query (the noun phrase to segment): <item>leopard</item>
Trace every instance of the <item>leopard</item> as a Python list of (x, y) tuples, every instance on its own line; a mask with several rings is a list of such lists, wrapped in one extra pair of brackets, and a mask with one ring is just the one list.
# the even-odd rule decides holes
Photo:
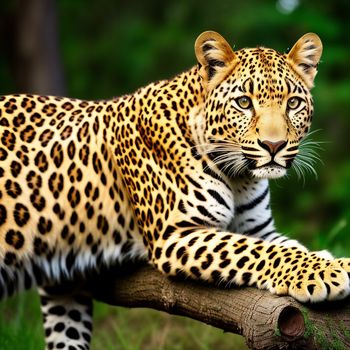
[(301, 144), (309, 133), (313, 114), (313, 101), (311, 93), (323, 48), (320, 38), (314, 33), (304, 34), (286, 54), (262, 46), (234, 50), (221, 35), (213, 31), (205, 31), (195, 41), (196, 65), (170, 79), (151, 83), (133, 93), (107, 100), (89, 101), (64, 97), (23, 94), (4, 95), (0, 100), (0, 297), (6, 298), (22, 290), (36, 288), (40, 294), (46, 349), (86, 350), (90, 348), (92, 332), (92, 295), (73, 286), (76, 281), (102, 269), (136, 260), (149, 264), (166, 275), (212, 284), (219, 287), (254, 286), (277, 295), (288, 295), (303, 303), (339, 300), (350, 295), (349, 280), (350, 258), (335, 258), (327, 251), (311, 252), (301, 243), (276, 231), (270, 203), (269, 180), (283, 177), (303, 153)]

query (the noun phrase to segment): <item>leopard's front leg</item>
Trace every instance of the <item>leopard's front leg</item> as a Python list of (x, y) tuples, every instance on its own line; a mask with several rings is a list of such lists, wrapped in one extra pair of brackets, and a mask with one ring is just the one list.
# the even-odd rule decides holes
[(159, 270), (168, 275), (179, 275), (184, 274), (194, 279), (203, 280), (226, 286), (231, 284), (242, 285), (254, 285), (261, 289), (267, 289), (274, 294), (289, 295), (302, 302), (315, 302), (330, 300), (342, 299), (350, 293), (348, 272), (350, 272), (350, 259), (341, 259), (331, 262), (319, 257), (313, 253), (306, 252), (294, 247), (286, 247), (268, 242), (260, 239), (229, 232), (223, 232), (213, 228), (208, 229), (177, 230), (163, 234), (163, 241), (155, 242), (152, 252), (152, 262)]

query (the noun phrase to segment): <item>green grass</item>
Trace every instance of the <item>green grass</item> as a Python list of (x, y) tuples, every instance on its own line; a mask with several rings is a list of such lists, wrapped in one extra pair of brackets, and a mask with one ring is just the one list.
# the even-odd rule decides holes
[[(95, 303), (94, 322), (94, 331), (92, 343), (92, 350), (197, 350), (224, 350), (228, 349), (235, 350), (242, 350), (246, 349), (243, 338), (206, 325), (183, 317), (173, 316), (164, 313), (146, 309), (129, 309), (113, 307), (99, 303)], [(25, 293), (0, 303), (0, 350), (37, 350), (44, 349), (44, 340), (41, 317), (39, 307), (39, 299), (35, 291)]]
[(92, 349), (97, 350), (103, 349), (110, 350), (114, 349), (119, 350), (183, 350), (188, 349), (211, 350), (209, 349), (222, 350), (231, 349), (235, 350), (246, 349), (243, 338), (233, 334), (225, 333), (223, 331), (184, 317), (174, 316), (161, 312), (145, 309), (136, 309), (114, 308), (102, 304), (96, 303), (96, 308), (95, 317), (96, 325)]
[(0, 311), (1, 315), (0, 320), (0, 350), (8, 350), (12, 349), (21, 350), (38, 350), (44, 348), (43, 329), (41, 323), (41, 317), (39, 307), (39, 296), (32, 292), (30, 293), (23, 293), (23, 294), (0, 303)]

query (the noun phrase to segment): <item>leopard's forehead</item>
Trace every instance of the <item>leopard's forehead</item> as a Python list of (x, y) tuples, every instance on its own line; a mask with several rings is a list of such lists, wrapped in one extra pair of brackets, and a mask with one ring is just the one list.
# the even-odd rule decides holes
[(268, 48), (259, 47), (255, 48), (250, 48), (242, 49), (235, 52), (240, 62), (242, 67), (249, 69), (253, 75), (256, 71), (262, 72), (267, 71), (276, 71), (284, 69), (289, 66), (286, 61), (286, 55), (282, 54), (275, 50)]
[(259, 99), (263, 100), (270, 99), (280, 99), (293, 90), (306, 91), (300, 79), (296, 75), (289, 63), (287, 61), (287, 56), (275, 50), (268, 48), (259, 47), (243, 49), (235, 52), (238, 59), (238, 64), (236, 65), (232, 74), (233, 81), (241, 85), (243, 92), (248, 92), (255, 95)]

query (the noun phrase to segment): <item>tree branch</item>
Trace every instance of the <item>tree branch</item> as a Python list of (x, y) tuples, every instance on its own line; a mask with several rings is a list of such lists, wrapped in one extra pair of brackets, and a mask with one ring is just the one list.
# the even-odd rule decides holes
[(344, 301), (305, 306), (297, 302), (291, 297), (279, 297), (254, 288), (243, 288), (221, 289), (210, 285), (195, 283), (191, 281), (181, 281), (168, 278), (149, 266), (134, 266), (130, 267), (103, 273), (93, 281), (89, 287), (95, 299), (112, 305), (128, 307), (144, 307), (160, 310), (172, 314), (189, 317), (233, 333), (239, 334), (245, 337), (248, 346), (252, 349), (343, 349), (350, 348), (350, 304), (349, 299)]

